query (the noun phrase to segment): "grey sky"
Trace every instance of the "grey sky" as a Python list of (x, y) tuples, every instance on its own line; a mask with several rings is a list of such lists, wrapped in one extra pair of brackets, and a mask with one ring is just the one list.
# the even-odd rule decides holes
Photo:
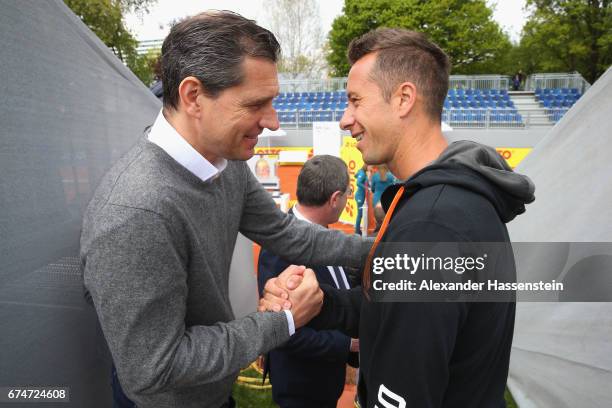
[[(128, 27), (136, 36), (138, 40), (148, 40), (163, 39), (169, 31), (168, 24), (174, 20), (209, 9), (226, 9), (234, 11), (246, 17), (256, 20), (265, 27), (265, 12), (263, 8), (264, 0), (158, 0), (157, 4), (151, 8), (150, 14), (145, 14), (141, 17), (134, 15), (128, 15), (126, 19)], [(488, 4), (496, 4), (494, 15), (495, 20), (509, 33), (512, 40), (517, 41), (526, 18), (523, 8), (526, 0), (487, 0)], [(323, 32), (327, 33), (330, 29), (334, 18), (342, 12), (344, 0), (318, 0)]]

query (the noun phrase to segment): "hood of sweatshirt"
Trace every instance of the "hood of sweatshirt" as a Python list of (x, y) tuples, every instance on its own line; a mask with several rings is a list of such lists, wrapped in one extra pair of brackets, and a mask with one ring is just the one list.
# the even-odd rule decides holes
[[(447, 184), (467, 189), (486, 197), (495, 207), (502, 221), (506, 223), (525, 212), (525, 205), (534, 201), (535, 186), (533, 182), (526, 176), (514, 172), (503, 158), (493, 148), (470, 141), (458, 141), (450, 144), (434, 162), (417, 172), (404, 183), (405, 191), (405, 196), (409, 197), (420, 189), (440, 184)], [(385, 192), (381, 200), (383, 207), (387, 209), (400, 185), (389, 187)]]

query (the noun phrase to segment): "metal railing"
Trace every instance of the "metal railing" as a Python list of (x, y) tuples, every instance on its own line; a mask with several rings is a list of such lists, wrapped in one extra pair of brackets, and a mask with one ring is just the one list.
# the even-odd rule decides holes
[[(346, 89), (347, 77), (339, 78), (317, 79), (279, 79), (281, 93), (290, 92), (310, 92), (333, 91), (343, 91)], [(509, 89), (510, 77), (501, 75), (451, 75), (449, 84), (450, 88), (481, 89)]]
[[(444, 109), (442, 119), (445, 122), (456, 128), (522, 128), (529, 127), (531, 121), (537, 119), (535, 116), (526, 118), (522, 117), (515, 109), (483, 109), (466, 108), (462, 109)], [(311, 128), (313, 122), (326, 121), (330, 121), (339, 122), (344, 112), (340, 110), (320, 110), (316, 111), (312, 110), (297, 110), (293, 111), (278, 111), (279, 120), (283, 128), (289, 129), (294, 128)], [(548, 118), (548, 115), (539, 115), (543, 118)]]
[(339, 91), (344, 91), (346, 88), (347, 79), (345, 76), (340, 78), (314, 79), (279, 79), (280, 91), (281, 93), (292, 92), (306, 92)]
[(339, 110), (295, 110), (293, 111), (281, 111), (277, 112), (280, 123), (285, 128), (311, 128), (313, 122), (331, 121), (335, 122), (339, 122), (345, 111)]
[(521, 115), (514, 109), (468, 108), (443, 109), (442, 120), (454, 128), (524, 128), (525, 124)]
[(543, 74), (533, 74), (528, 77), (525, 86), (525, 90), (534, 91), (539, 88), (541, 89), (550, 88), (575, 88), (579, 90), (582, 95), (591, 85), (578, 73), (545, 73)]
[(508, 76), (498, 75), (450, 75), (449, 88), (452, 89), (495, 89), (509, 89), (510, 79)]
[[(525, 91), (533, 91), (538, 88), (576, 88), (583, 94), (591, 85), (578, 73), (537, 73), (528, 76), (525, 83)], [(316, 79), (280, 79), (280, 92), (311, 92), (334, 91), (343, 91), (346, 89), (347, 79), (345, 76), (340, 78)], [(503, 75), (450, 75), (449, 89), (503, 89), (508, 90), (511, 85), (511, 77)]]
[(551, 122), (555, 123), (559, 121), (565, 114), (569, 109), (568, 107), (563, 107), (565, 108), (545, 108), (545, 112), (547, 117)]

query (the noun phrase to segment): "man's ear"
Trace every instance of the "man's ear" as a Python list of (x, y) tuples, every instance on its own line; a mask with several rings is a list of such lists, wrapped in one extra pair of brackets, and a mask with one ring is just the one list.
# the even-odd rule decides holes
[(328, 201), (328, 202), (332, 208), (337, 208), (338, 203), (340, 198), (343, 193), (344, 192), (339, 191), (335, 191), (330, 197)]
[(411, 82), (402, 82), (397, 88), (394, 96), (396, 97), (399, 116), (403, 118), (410, 113), (413, 109), (416, 102), (417, 94), (417, 90), (415, 85)]
[(202, 101), (201, 97), (205, 96), (203, 92), (203, 88), (200, 81), (196, 78), (192, 76), (188, 76), (182, 80), (178, 87), (179, 105), (181, 109), (191, 116), (199, 118), (202, 111)]

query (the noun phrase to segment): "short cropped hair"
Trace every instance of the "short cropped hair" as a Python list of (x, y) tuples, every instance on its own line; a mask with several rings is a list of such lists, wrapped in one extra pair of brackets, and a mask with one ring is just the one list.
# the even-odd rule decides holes
[(349, 186), (349, 179), (347, 167), (344, 161), (335, 156), (327, 155), (317, 155), (308, 160), (304, 165), (299, 174), (297, 184), (297, 197), (299, 203), (306, 206), (317, 207), (321, 206), (327, 202), (335, 191), (346, 192)]
[(214, 98), (223, 90), (241, 84), (244, 78), (242, 63), (246, 56), (263, 58), (274, 62), (278, 60), (281, 48), (275, 36), (269, 31), (259, 26), (253, 21), (229, 11), (209, 11), (188, 18), (174, 25), (162, 45), (161, 64), (161, 78), (163, 86), (163, 99), (164, 107), (177, 109), (179, 100), (178, 89), (182, 80), (189, 76), (195, 77), (202, 83), (205, 93)]
[(348, 50), (348, 57), (351, 65), (366, 55), (376, 51), (376, 62), (370, 74), (372, 80), (378, 84), (382, 92), (384, 99), (388, 102), (399, 84), (406, 81), (414, 82), (426, 103), (426, 111), (431, 119), (441, 120), (443, 104), (448, 91), (451, 64), (449, 58), (441, 48), (431, 41), (422, 33), (402, 29), (380, 28), (369, 32), (350, 42)]

